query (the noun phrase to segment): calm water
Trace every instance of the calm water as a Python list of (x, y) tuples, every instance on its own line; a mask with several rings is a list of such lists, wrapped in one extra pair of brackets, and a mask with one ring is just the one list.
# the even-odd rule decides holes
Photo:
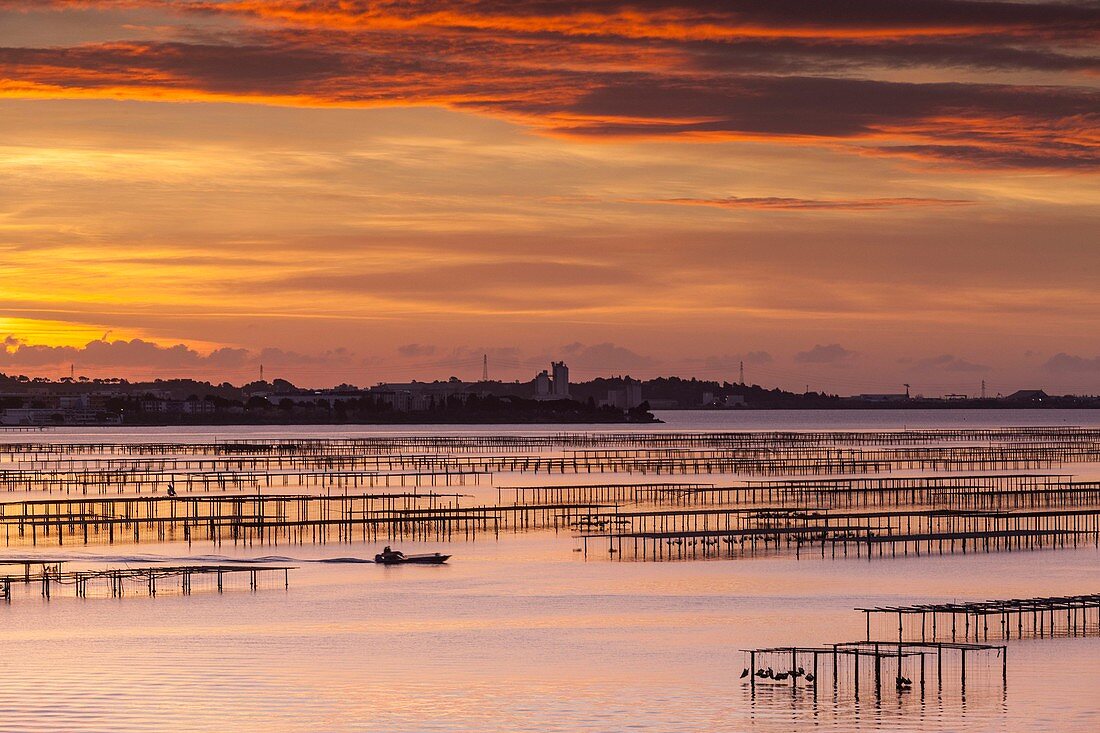
[[(892, 730), (933, 731), (1091, 731), (1100, 729), (1100, 639), (1016, 640), (1010, 644), (1008, 692), (978, 674), (967, 697), (884, 694), (880, 702), (812, 697), (783, 688), (758, 692), (754, 701), (739, 680), (745, 647), (808, 645), (862, 638), (864, 627), (855, 605), (1096, 592), (1100, 587), (1100, 553), (1093, 549), (874, 560), (765, 559), (658, 564), (583, 560), (569, 535), (544, 532), (448, 545), (455, 558), (449, 566), (420, 568), (310, 562), (324, 558), (372, 556), (377, 548), (360, 544), (243, 547), (158, 544), (68, 549), (75, 566), (111, 558), (114, 565), (159, 558), (284, 556), (300, 564), (287, 590), (275, 584), (260, 591), (196, 592), (191, 596), (74, 599), (67, 589), (47, 604), (33, 591), (16, 588), (12, 604), (0, 607), (5, 639), (0, 652), (0, 730), (5, 731), (690, 731)], [(826, 429), (1055, 424), (1099, 425), (1100, 415), (1088, 412), (906, 413), (666, 413), (667, 429)], [(193, 438), (196, 431), (165, 430), (130, 435)], [(103, 438), (102, 431), (82, 431), (87, 439)], [(515, 483), (515, 477), (497, 476), (496, 484)], [(80, 430), (51, 436), (72, 440)], [(445, 549), (426, 543), (414, 549)]]

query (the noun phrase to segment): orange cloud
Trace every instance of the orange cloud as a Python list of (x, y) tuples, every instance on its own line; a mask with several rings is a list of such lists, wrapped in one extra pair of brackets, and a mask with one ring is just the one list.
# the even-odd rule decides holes
[(1070, 3), (1023, 3), (934, 0), (930, 2), (886, 4), (872, 0), (846, 3), (842, 11), (811, 0), (777, 0), (767, 3), (740, 1), (653, 2), (635, 3), (600, 0), (584, 3), (565, 2), (484, 0), (473, 2), (372, 2), (303, 3), (292, 0), (218, 0), (191, 4), (208, 12), (241, 13), (295, 24), (342, 29), (416, 29), (425, 27), (500, 31), (514, 33), (554, 33), (585, 36), (616, 36), (647, 39), (702, 40), (780, 36), (810, 38), (847, 39), (987, 35), (995, 28), (999, 32), (1077, 37), (1098, 31), (1094, 9)]
[[(174, 3), (134, 2), (53, 2), (54, 12), (159, 12), (176, 21), (171, 39), (120, 40), (94, 39), (71, 45), (0, 48), (0, 94), (12, 97), (96, 97), (182, 101), (234, 100), (285, 105), (366, 106), (443, 106), (510, 118), (552, 134), (584, 138), (758, 139), (796, 145), (832, 141), (866, 152), (990, 167), (1093, 168), (1100, 164), (1100, 92), (1070, 75), (1099, 73), (1100, 8), (1073, 3), (942, 0), (917, 4), (847, 3), (843, 12), (810, 0), (626, 4), (617, 2), (302, 2), (275, 0), (233, 0)], [(41, 14), (43, 24), (52, 16), (40, 4), (6, 1), (0, 8)], [(1064, 75), (1066, 84), (1036, 84), (1024, 79), (1030, 73)], [(223, 20), (221, 29), (188, 30), (190, 18)], [(959, 68), (971, 75), (999, 74), (997, 81), (955, 81)], [(897, 76), (922, 68), (920, 83)]]
[(729, 197), (716, 199), (684, 198), (660, 199), (648, 203), (653, 203), (715, 207), (729, 209), (780, 210), (791, 211), (876, 211), (885, 209), (939, 206), (956, 206), (973, 205), (975, 201), (944, 199), (903, 197), (862, 199), (810, 199), (787, 197)]
[[(218, 348), (246, 349), (245, 374), (266, 345), (320, 356), (338, 347), (434, 362), (417, 376), (438, 376), (461, 347), (464, 376), (481, 373), (481, 342), (510, 376), (528, 378), (536, 365), (492, 349), (520, 349), (542, 366), (576, 341), (570, 361), (631, 366), (631, 353), (672, 369), (709, 354), (770, 353), (799, 389), (804, 369), (866, 380), (920, 341), (926, 356), (965, 354), (943, 373), (968, 365), (1021, 363), (1023, 349), (1093, 356), (1080, 342), (1095, 320), (1100, 273), (1095, 245), (1100, 109), (1097, 8), (1081, 2), (857, 1), (838, 6), (813, 0), (666, 2), (457, 1), (427, 2), (140, 0), (65, 2), (0, 0), (0, 246), (3, 287), (0, 328), (30, 345), (73, 346), (75, 353), (28, 348), (12, 365), (49, 358), (65, 365), (94, 357), (154, 373), (172, 363), (200, 375)], [(295, 370), (358, 381), (366, 366), (358, 358), (297, 364)], [(860, 353), (835, 370), (821, 352), (795, 363), (790, 355), (817, 343)], [(125, 347), (85, 346), (110, 328)], [(409, 374), (399, 363), (388, 378)]]

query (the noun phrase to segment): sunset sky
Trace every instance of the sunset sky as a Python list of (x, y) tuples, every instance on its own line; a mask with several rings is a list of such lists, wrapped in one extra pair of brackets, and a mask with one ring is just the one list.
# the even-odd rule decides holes
[(246, 381), (264, 371), (309, 386), (416, 378), (479, 377), (485, 352), (494, 378), (528, 379), (552, 358), (567, 360), (577, 380), (603, 374), (668, 374), (734, 380), (741, 360), (751, 383), (842, 392), (976, 393), (983, 378), (993, 393), (1033, 387), (1059, 392), (1100, 393), (1100, 3), (855, 0), (564, 2), (528, 0), (361, 2), (354, 0), (0, 0), (0, 372), (33, 375), (154, 376)]

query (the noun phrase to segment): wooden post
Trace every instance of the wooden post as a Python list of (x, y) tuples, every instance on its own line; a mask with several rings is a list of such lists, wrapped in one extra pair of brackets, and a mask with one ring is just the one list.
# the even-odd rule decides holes
[(855, 699), (859, 701), (859, 663), (860, 653), (858, 647), (854, 651), (854, 685)]
[(961, 657), (961, 689), (963, 696), (965, 696), (966, 674), (966, 649), (960, 649)]
[(874, 649), (874, 668), (875, 690), (876, 698), (881, 695), (881, 657), (878, 644), (875, 644)]
[(833, 680), (834, 696), (836, 696), (838, 684), (838, 656), (837, 647), (834, 643), (832, 652), (833, 662), (833, 667), (832, 672)]
[(812, 670), (814, 678), (812, 686), (813, 688), (813, 696), (816, 701), (817, 697), (817, 693), (819, 668), (818, 658), (819, 660), (819, 653), (815, 650), (813, 653), (813, 670)]

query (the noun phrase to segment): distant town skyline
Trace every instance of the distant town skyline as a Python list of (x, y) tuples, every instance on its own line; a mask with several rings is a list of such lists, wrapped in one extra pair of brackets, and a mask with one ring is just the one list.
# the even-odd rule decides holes
[(527, 380), (552, 361), (565, 360), (578, 380), (608, 374), (672, 375), (734, 381), (744, 360), (747, 381), (794, 391), (960, 393), (1041, 388), (1053, 393), (1100, 393), (1100, 6), (1068, 0), (1017, 2), (853, 2), (840, 13), (821, 2), (509, 2), (304, 3), (288, 0), (0, 0), (0, 373), (53, 376), (187, 377), (238, 382), (265, 374), (309, 386), (407, 379), (479, 378), (486, 353), (492, 378)]
[[(180, 344), (169, 348), (143, 341), (96, 341), (81, 347), (35, 347), (8, 339), (0, 373), (56, 381), (67, 379), (127, 379), (133, 381), (183, 379), (241, 385), (255, 381), (284, 379), (306, 389), (330, 388), (344, 383), (366, 388), (380, 383), (458, 380), (475, 383), (487, 372), (489, 382), (533, 382), (558, 358), (575, 380), (629, 376), (639, 379), (674, 377), (739, 384), (743, 373), (745, 384), (796, 392), (809, 391), (843, 395), (902, 393), (932, 397), (948, 395), (976, 397), (1006, 395), (1021, 389), (1044, 389), (1053, 394), (1100, 394), (1086, 384), (1072, 384), (1073, 375), (1089, 372), (1063, 352), (1040, 362), (1038, 354), (1029, 355), (1036, 366), (1030, 381), (1025, 373), (1018, 382), (1006, 381), (1004, 371), (949, 355), (919, 360), (901, 360), (893, 364), (879, 362), (877, 378), (865, 379), (856, 365), (866, 363), (864, 355), (836, 344), (822, 345), (784, 357), (761, 352), (668, 363), (609, 343), (590, 346), (576, 343), (539, 355), (529, 355), (512, 348), (439, 350), (422, 344), (409, 344), (388, 358), (363, 357), (345, 349), (318, 357), (272, 349), (253, 352), (243, 349), (224, 348), (205, 354)], [(899, 379), (889, 382), (888, 375), (896, 374)], [(66, 357), (79, 361), (57, 361)]]

